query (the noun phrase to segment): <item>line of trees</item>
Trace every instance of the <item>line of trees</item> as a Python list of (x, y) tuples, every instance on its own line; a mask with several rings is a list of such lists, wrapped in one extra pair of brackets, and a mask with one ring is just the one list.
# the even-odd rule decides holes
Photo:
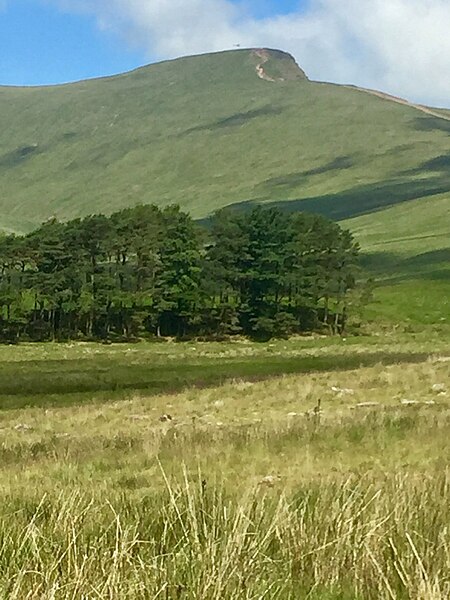
[(289, 215), (275, 209), (256, 208), (250, 212), (220, 211), (207, 226), (201, 227), (176, 206), (163, 209), (147, 205), (118, 212), (109, 217), (97, 215), (62, 223), (53, 218), (25, 237), (8, 236), (0, 239), (0, 340), (11, 342), (19, 340), (110, 339), (176, 336), (224, 337), (241, 334), (262, 340), (327, 327), (336, 332), (343, 332), (347, 320), (349, 300), (354, 294), (358, 265), (358, 247), (349, 232), (323, 217), (297, 213)]

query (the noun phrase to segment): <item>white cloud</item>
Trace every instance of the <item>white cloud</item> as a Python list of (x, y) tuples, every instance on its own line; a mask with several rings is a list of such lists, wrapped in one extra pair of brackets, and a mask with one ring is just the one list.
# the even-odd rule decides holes
[(274, 47), (290, 51), (312, 78), (373, 87), (417, 101), (450, 107), (450, 37), (447, 30), (450, 25), (450, 0), (310, 0), (309, 9), (263, 19), (254, 19), (245, 8), (228, 0), (50, 0), (66, 10), (83, 10), (96, 15), (100, 27), (117, 32), (133, 44), (144, 48), (150, 57), (165, 58), (232, 48), (234, 45)]

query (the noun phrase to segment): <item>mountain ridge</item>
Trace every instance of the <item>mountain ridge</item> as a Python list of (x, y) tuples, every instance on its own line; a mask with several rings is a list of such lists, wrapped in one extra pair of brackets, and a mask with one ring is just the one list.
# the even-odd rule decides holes
[(157, 67), (194, 60), (205, 56), (213, 58), (232, 53), (249, 53), (260, 58), (259, 53), (263, 53), (271, 57), (286, 60), (294, 64), (300, 73), (302, 79), (309, 79), (304, 70), (300, 67), (295, 58), (291, 53), (276, 48), (260, 47), (250, 47), (248, 48), (241, 48), (234, 50), (227, 50), (207, 53), (187, 55), (146, 64), (134, 68), (126, 71), (114, 74), (96, 76), (54, 84), (11, 85), (0, 83), (0, 90), (43, 90), (93, 82), (99, 82), (114, 79), (131, 75)]
[(373, 95), (385, 100), (393, 102), (416, 109), (426, 114), (445, 120), (450, 121), (450, 114), (448, 115), (443, 114), (439, 109), (420, 104), (415, 103), (403, 98), (379, 91), (379, 90), (357, 86), (347, 85), (350, 89), (355, 89), (355, 90)]

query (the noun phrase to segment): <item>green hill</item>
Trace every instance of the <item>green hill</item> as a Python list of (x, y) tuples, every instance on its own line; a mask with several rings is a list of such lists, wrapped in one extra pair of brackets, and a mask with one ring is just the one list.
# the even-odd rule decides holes
[(419, 274), (448, 282), (447, 255), (450, 231), (450, 111), (416, 106), (377, 92), (310, 81), (288, 53), (270, 50), (240, 50), (175, 60), (145, 67), (124, 75), (52, 87), (24, 88), (0, 87), (0, 228), (6, 231), (28, 231), (50, 216), (66, 219), (97, 212), (108, 213), (137, 203), (179, 204), (199, 219), (226, 205), (259, 202), (281, 204), (291, 209), (317, 211), (345, 223), (358, 237), (374, 269), (396, 279)]
[(395, 204), (434, 197), (450, 190), (450, 122), (445, 118), (388, 100), (352, 88), (309, 81), (290, 56), (281, 52), (243, 50), (188, 58), (157, 64), (120, 76), (53, 87), (29, 88), (0, 88), (0, 222), (6, 229), (27, 229), (52, 215), (67, 219), (95, 211), (111, 212), (121, 207), (143, 202), (179, 203), (199, 218), (224, 205), (249, 201), (293, 201), (313, 207), (340, 220), (370, 213)]

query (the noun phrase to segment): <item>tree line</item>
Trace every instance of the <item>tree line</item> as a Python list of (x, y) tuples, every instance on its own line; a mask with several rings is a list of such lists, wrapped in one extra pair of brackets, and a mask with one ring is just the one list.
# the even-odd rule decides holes
[(149, 336), (182, 338), (188, 336), (223, 338), (239, 334), (262, 340), (325, 328), (339, 333), (345, 329), (349, 308), (355, 296), (359, 249), (351, 234), (323, 217), (301, 213), (287, 214), (277, 209), (256, 208), (248, 212), (222, 210), (206, 225), (201, 226), (175, 205), (164, 209), (149, 205), (122, 210), (110, 216), (95, 215), (62, 223), (52, 218), (35, 231), (23, 237), (9, 236), (0, 239), (0, 341), (35, 340), (100, 339), (109, 340)]

